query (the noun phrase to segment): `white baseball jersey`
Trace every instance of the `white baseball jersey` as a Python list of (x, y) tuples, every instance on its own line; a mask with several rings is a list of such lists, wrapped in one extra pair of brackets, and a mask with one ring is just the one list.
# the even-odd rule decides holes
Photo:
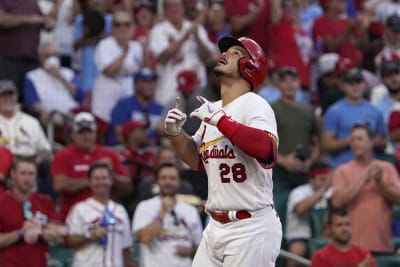
[[(67, 113), (74, 108), (78, 106), (78, 102), (74, 98), (62, 82), (58, 79), (54, 77), (42, 68), (37, 68), (27, 73), (27, 77), (32, 83), (34, 87), (39, 98), (40, 105), (47, 111), (59, 111), (63, 113)], [(75, 76), (72, 70), (68, 68), (62, 67), (60, 69), (60, 73), (66, 81), (73, 82), (74, 76)]]
[[(208, 176), (208, 197), (205, 209), (213, 211), (246, 210), (252, 211), (260, 209), (273, 202), (272, 191), (273, 186), (272, 181), (272, 170), (267, 166), (271, 163), (261, 163), (254, 158), (249, 156), (232, 144), (230, 140), (223, 135), (215, 126), (202, 122), (198, 130), (193, 137), (193, 139), (198, 147), (199, 153)], [(228, 114), (234, 120), (250, 127), (257, 128), (268, 132), (274, 136), (277, 142), (277, 127), (274, 113), (268, 102), (253, 92), (249, 92), (241, 96), (222, 108)], [(220, 110), (222, 107), (222, 101), (212, 103), (214, 110)]]
[(118, 101), (120, 99), (134, 94), (133, 74), (141, 68), (143, 64), (143, 50), (141, 44), (136, 41), (130, 41), (129, 45), (129, 49), (123, 63), (123, 71), (118, 75), (111, 77), (103, 74), (104, 69), (111, 65), (123, 52), (121, 47), (119, 46), (114, 37), (110, 36), (100, 41), (95, 50), (95, 62), (99, 72), (99, 74), (94, 83), (92, 93), (92, 112), (100, 118), (107, 122), (110, 122), (111, 112)]
[[(116, 224), (108, 226), (108, 242), (106, 248), (98, 242), (93, 241), (76, 250), (73, 261), (73, 267), (123, 267), (123, 250), (132, 246), (132, 242), (129, 219), (126, 211), (121, 205), (110, 200), (107, 206), (116, 219)], [(94, 226), (99, 225), (104, 215), (105, 206), (97, 201), (93, 198), (88, 198), (88, 199), (78, 203), (72, 208), (67, 217), (66, 222), (69, 234), (78, 235), (85, 235), (89, 229)]]
[[(190, 267), (192, 263), (191, 257), (180, 257), (175, 254), (176, 245), (190, 246), (199, 244), (201, 239), (203, 229), (198, 212), (194, 206), (178, 201), (174, 207), (175, 217), (170, 213), (166, 214), (162, 223), (162, 229), (159, 234), (149, 245), (140, 244), (140, 267)], [(161, 209), (161, 200), (158, 195), (153, 198), (140, 202), (135, 211), (132, 225), (134, 234), (135, 233), (149, 224), (157, 217)]]
[[(286, 225), (285, 236), (288, 240), (297, 239), (306, 239), (311, 238), (311, 229), (309, 221), (309, 214), (305, 213), (301, 215), (298, 215), (293, 211), (296, 204), (311, 196), (315, 193), (312, 188), (310, 184), (304, 184), (293, 189), (290, 193), (287, 204)], [(322, 198), (314, 205), (314, 209), (325, 208), (327, 207), (327, 200), (331, 197), (332, 193), (332, 189), (325, 192)]]
[[(179, 52), (164, 65), (158, 64), (157, 67), (157, 71), (159, 74), (155, 95), (155, 99), (164, 105), (166, 105), (173, 100), (178, 95), (177, 86), (177, 76), (182, 70), (193, 69), (197, 71), (201, 87), (205, 87), (207, 81), (205, 65), (200, 58), (198, 43), (193, 35), (185, 41), (179, 50)], [(157, 57), (173, 43), (183, 38), (192, 25), (192, 21), (184, 20), (181, 29), (178, 30), (170, 21), (166, 20), (154, 26), (149, 35), (149, 50)], [(206, 30), (202, 25), (198, 25), (197, 34), (199, 38), (211, 53), (216, 53), (216, 47), (209, 39)]]
[(0, 145), (5, 145), (14, 155), (27, 156), (31, 156), (36, 155), (40, 151), (51, 151), (51, 146), (45, 135), (41, 126), (38, 120), (31, 116), (20, 111), (17, 111), (13, 117), (9, 118), (4, 117), (0, 114)]

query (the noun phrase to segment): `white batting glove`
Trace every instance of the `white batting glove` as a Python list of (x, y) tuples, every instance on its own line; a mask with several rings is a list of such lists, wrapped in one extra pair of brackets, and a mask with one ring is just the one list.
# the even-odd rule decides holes
[(198, 118), (203, 121), (212, 125), (217, 126), (221, 118), (227, 114), (221, 109), (216, 111), (213, 110), (212, 103), (210, 102), (205, 98), (201, 96), (197, 96), (197, 99), (203, 104), (192, 112), (191, 111), (190, 117), (194, 117)]
[(185, 122), (187, 117), (186, 114), (181, 111), (177, 108), (172, 108), (174, 109), (169, 110), (166, 116), (164, 123), (164, 130), (167, 135), (172, 136), (178, 136), (181, 131), (181, 129)]

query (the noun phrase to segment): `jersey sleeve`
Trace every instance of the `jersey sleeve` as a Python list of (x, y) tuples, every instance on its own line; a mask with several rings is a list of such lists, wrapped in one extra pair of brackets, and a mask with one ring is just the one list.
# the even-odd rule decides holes
[(304, 190), (301, 190), (304, 188), (298, 187), (294, 189), (293, 189), (291, 193), (289, 195), (287, 205), (287, 212), (289, 212), (293, 213), (293, 210), (296, 205), (301, 201), (308, 197)]
[(39, 151), (45, 151), (49, 152), (51, 150), (51, 146), (40, 124), (36, 119), (33, 124), (36, 129), (38, 136), (37, 142), (36, 143), (38, 152)]
[(86, 229), (83, 227), (84, 221), (82, 218), (81, 209), (81, 205), (77, 203), (70, 211), (66, 219), (66, 225), (68, 230), (68, 234), (73, 235), (85, 235)]
[(120, 56), (120, 52), (116, 51), (116, 47), (113, 47), (113, 40), (110, 39), (111, 37), (101, 40), (95, 50), (95, 54), (94, 58), (96, 65), (96, 66), (99, 71), (99, 72), (103, 72), (106, 68), (112, 64), (114, 60)]
[(152, 207), (150, 207), (146, 204), (150, 202), (140, 202), (136, 209), (133, 217), (132, 228), (132, 232), (135, 234), (140, 230), (149, 224), (154, 220), (156, 216), (158, 211)]
[(149, 35), (149, 46), (150, 50), (156, 58), (166, 49), (167, 49), (170, 44), (168, 38), (168, 34), (162, 32), (162, 28), (166, 25), (162, 23), (160, 24), (155, 26), (151, 31)]
[(122, 211), (121, 213), (123, 216), (123, 238), (122, 242), (121, 247), (125, 249), (126, 248), (132, 247), (133, 242), (132, 241), (132, 235), (130, 227), (130, 223), (128, 215), (124, 208), (122, 206), (120, 207)]

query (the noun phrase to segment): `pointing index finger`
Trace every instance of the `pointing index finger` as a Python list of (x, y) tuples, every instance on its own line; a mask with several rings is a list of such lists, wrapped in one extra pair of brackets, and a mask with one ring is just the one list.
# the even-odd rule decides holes
[(180, 109), (180, 104), (181, 100), (179, 96), (176, 97), (175, 107), (176, 109)]

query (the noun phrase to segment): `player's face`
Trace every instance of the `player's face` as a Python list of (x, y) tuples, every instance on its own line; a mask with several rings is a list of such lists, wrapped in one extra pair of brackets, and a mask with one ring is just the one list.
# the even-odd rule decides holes
[(15, 170), (12, 170), (11, 175), (13, 184), (12, 185), (15, 189), (24, 194), (28, 194), (30, 192), (35, 188), (36, 182), (36, 167), (33, 163), (23, 162), (19, 162), (16, 167)]
[(371, 153), (373, 149), (373, 140), (369, 137), (366, 129), (361, 128), (357, 128), (352, 131), (351, 136), (350, 146), (354, 156), (356, 158), (363, 156), (363, 155)]
[(96, 132), (89, 129), (83, 129), (76, 132), (73, 132), (72, 137), (74, 144), (79, 148), (83, 150), (88, 151), (92, 150), (95, 145), (96, 139)]
[(177, 192), (180, 186), (180, 178), (179, 173), (177, 169), (173, 167), (165, 167), (160, 170), (157, 180), (160, 187), (160, 194), (163, 195), (175, 195)]
[(236, 79), (240, 77), (238, 62), (241, 58), (249, 56), (247, 52), (243, 47), (237, 46), (231, 46), (227, 51), (222, 53), (221, 57), (214, 70), (215, 70), (215, 74), (220, 77), (228, 77)]
[(330, 226), (331, 228), (332, 238), (337, 242), (341, 244), (346, 244), (349, 242), (351, 235), (352, 232), (351, 227), (351, 223), (350, 216), (346, 215), (346, 216), (333, 215), (332, 218), (332, 222)]
[(90, 186), (93, 193), (93, 195), (103, 197), (108, 196), (110, 192), (112, 185), (112, 179), (107, 169), (103, 168), (98, 168), (93, 171), (90, 178)]

